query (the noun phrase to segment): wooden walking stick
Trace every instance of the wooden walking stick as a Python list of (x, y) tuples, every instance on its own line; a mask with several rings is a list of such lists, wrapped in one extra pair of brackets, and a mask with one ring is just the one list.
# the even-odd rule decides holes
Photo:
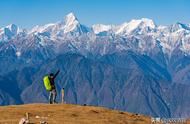
[(64, 88), (62, 88), (61, 93), (62, 99), (62, 103), (64, 103)]

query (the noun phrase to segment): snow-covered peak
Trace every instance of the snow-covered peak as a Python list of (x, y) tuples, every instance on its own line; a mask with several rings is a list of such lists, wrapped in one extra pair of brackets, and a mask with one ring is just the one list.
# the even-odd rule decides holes
[(145, 26), (147, 26), (151, 28), (155, 28), (156, 26), (153, 20), (146, 18), (142, 18), (141, 20)]
[(10, 24), (5, 27), (11, 29), (9, 30), (16, 28), (18, 28), (17, 25), (13, 24)]
[(55, 23), (50, 23), (43, 26), (38, 26), (38, 25), (33, 28), (32, 29), (30, 32), (31, 33), (40, 33), (47, 32), (51, 32), (53, 31), (55, 33), (61, 31), (59, 30), (64, 30), (65, 33), (70, 31), (74, 28), (75, 28), (76, 25), (80, 23), (78, 21), (77, 19), (73, 13), (69, 13), (69, 14), (65, 16), (64, 21), (60, 21)]
[(57, 24), (55, 23), (49, 23), (51, 24), (47, 24), (43, 26), (40, 26), (38, 25), (33, 28), (32, 29), (29, 33), (41, 33), (51, 30), (53, 28), (55, 28), (53, 27)]
[(69, 14), (65, 16), (64, 20), (56, 22), (57, 23), (52, 23), (42, 26), (37, 26), (33, 28), (30, 32), (30, 33), (48, 37), (52, 39), (63, 38), (67, 34), (71, 34), (73, 37), (74, 35), (78, 36), (84, 33), (87, 33), (89, 30), (89, 28), (85, 26), (81, 25), (76, 17), (73, 13), (69, 13)]
[(137, 28), (142, 29), (147, 27), (153, 29), (156, 27), (156, 26), (153, 21), (153, 20), (145, 18), (143, 18), (139, 20), (131, 20), (128, 24), (127, 22), (122, 24), (122, 25), (119, 26), (117, 32), (116, 30), (116, 34), (124, 33), (128, 33), (126, 34), (130, 33), (136, 29), (139, 29)]
[(114, 26), (110, 25), (96, 24), (97, 25), (93, 25), (92, 28), (95, 34), (99, 34), (98, 33), (107, 31), (112, 30), (110, 29)]
[(75, 13), (69, 13), (69, 14), (65, 16), (65, 22), (67, 23), (71, 22), (78, 21), (78, 20), (74, 14)]
[(18, 26), (14, 24), (9, 24), (11, 25), (6, 26), (5, 30), (7, 30), (7, 29), (14, 35), (16, 35), (17, 34), (19, 30)]
[(188, 25), (178, 22), (177, 23), (172, 25), (169, 27), (171, 32), (173, 32), (181, 30), (190, 30), (190, 27)]
[(65, 24), (64, 29), (64, 33), (67, 33), (72, 31), (79, 25), (80, 25), (79, 21), (78, 20), (74, 14), (72, 13), (68, 14), (65, 18)]
[(15, 24), (11, 24), (5, 27), (0, 29), (0, 40), (7, 40), (11, 39), (19, 33), (19, 29), (18, 26), (15, 25)]

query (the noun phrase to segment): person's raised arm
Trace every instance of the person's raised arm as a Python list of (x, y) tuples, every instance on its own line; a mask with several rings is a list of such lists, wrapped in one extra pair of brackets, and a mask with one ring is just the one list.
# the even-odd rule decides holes
[(60, 70), (58, 70), (54, 76), (54, 80), (58, 74), (59, 74)]

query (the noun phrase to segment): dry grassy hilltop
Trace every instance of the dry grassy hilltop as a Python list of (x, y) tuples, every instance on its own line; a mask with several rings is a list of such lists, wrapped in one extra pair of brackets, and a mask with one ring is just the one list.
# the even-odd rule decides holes
[(29, 104), (27, 105), (26, 105), (4, 106), (0, 107), (0, 124), (18, 124), (21, 118), (25, 117), (25, 113), (29, 113), (29, 117), (30, 123), (35, 124), (40, 124), (40, 122), (44, 121), (48, 123), (49, 124), (150, 124), (151, 122), (151, 118), (146, 116), (134, 114), (113, 110), (105, 109), (107, 108), (88, 106), (73, 105), (67, 104), (58, 104), (54, 105), (44, 104)]

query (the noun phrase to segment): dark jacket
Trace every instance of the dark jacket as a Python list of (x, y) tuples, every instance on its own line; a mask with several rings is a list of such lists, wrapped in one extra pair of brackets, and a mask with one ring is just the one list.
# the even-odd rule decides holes
[(58, 70), (56, 74), (54, 76), (49, 78), (50, 79), (51, 87), (52, 85), (52, 90), (55, 89), (55, 79), (57, 75), (58, 75), (60, 71)]

